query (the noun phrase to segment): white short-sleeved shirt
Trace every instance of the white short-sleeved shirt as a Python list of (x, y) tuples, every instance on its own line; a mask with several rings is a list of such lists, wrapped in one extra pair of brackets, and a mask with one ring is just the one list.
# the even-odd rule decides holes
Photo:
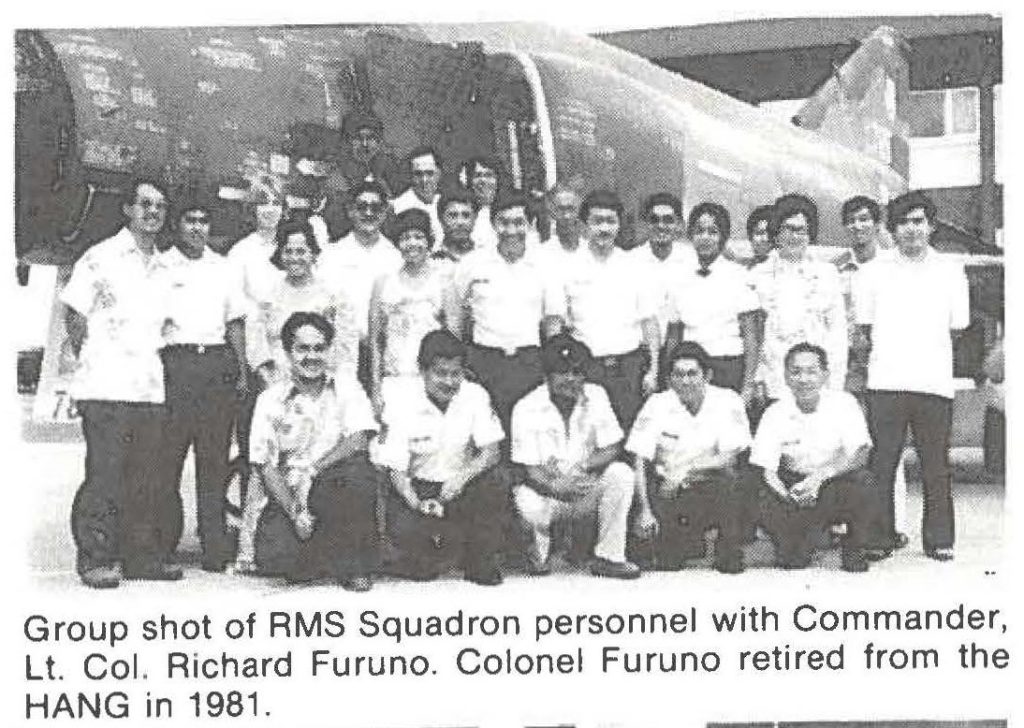
[(196, 259), (188, 258), (175, 247), (161, 255), (161, 268), (158, 278), (161, 289), (162, 322), (161, 333), (165, 344), (188, 344), (213, 345), (225, 343), (226, 322), (245, 317), (249, 308), (230, 265), (225, 258), (208, 250)]
[(640, 246), (629, 251), (629, 255), (637, 266), (642, 280), (648, 285), (655, 287), (654, 293), (657, 304), (657, 316), (662, 342), (666, 338), (668, 326), (674, 318), (674, 307), (672, 293), (681, 287), (698, 266), (697, 256), (692, 247), (687, 243), (676, 241), (666, 259), (662, 260), (653, 253), (649, 243)]
[(709, 355), (718, 357), (743, 355), (744, 351), (739, 319), (741, 314), (758, 310), (759, 304), (752, 288), (747, 270), (740, 265), (719, 256), (710, 265), (706, 276), (697, 275), (698, 265), (689, 270), (684, 281), (670, 291), (674, 318), (684, 325), (684, 339), (701, 344)]
[(624, 434), (612, 409), (606, 391), (598, 384), (584, 383), (582, 393), (570, 416), (568, 427), (551, 399), (546, 382), (522, 398), (513, 409), (511, 424), (512, 431), (511, 460), (526, 466), (542, 466), (554, 460), (561, 467), (568, 467), (584, 460), (597, 450), (610, 446), (623, 440)]
[(274, 237), (266, 238), (258, 232), (253, 232), (235, 243), (227, 253), (227, 260), (237, 279), (237, 284), (245, 296), (252, 301), (265, 300), (271, 290), (285, 274), (270, 261), (277, 248)]
[(691, 469), (702, 467), (703, 463), (724, 453), (740, 452), (750, 446), (749, 424), (742, 399), (734, 391), (709, 385), (706, 389), (704, 401), (696, 414), (691, 413), (674, 391), (669, 390), (651, 395), (640, 410), (625, 446), (626, 450), (654, 463), (658, 474), (674, 482), (682, 481)]
[(60, 295), (60, 300), (86, 318), (87, 330), (70, 393), (77, 400), (95, 400), (160, 403), (164, 401), (163, 371), (158, 352), (163, 343), (160, 334), (162, 320), (158, 280), (162, 267), (159, 254), (146, 255), (139, 249), (131, 232), (125, 228), (87, 250), (75, 264), (70, 278)]
[(424, 278), (412, 286), (401, 270), (387, 274), (379, 280), (379, 300), (385, 319), (385, 348), (383, 354), (383, 372), (385, 376), (412, 376), (418, 374), (417, 358), (421, 341), (426, 334), (441, 327), (443, 316), (445, 289), (451, 279), (444, 267), (428, 260), (428, 270)]
[(509, 262), (495, 249), (475, 250), (458, 263), (453, 277), (454, 295), (470, 313), (473, 324), (473, 339), (476, 344), (510, 351), (525, 346), (539, 346), (539, 324), (545, 316), (565, 316), (564, 294), (548, 275), (544, 274), (542, 265), (535, 252), (528, 248), (525, 254), (514, 262)]
[(598, 259), (589, 248), (589, 243), (582, 239), (579, 244), (584, 248), (573, 260), (573, 267), (565, 273), (564, 282), (567, 310), (567, 323), (572, 334), (586, 344), (595, 356), (621, 355), (637, 349), (643, 341), (642, 320), (656, 319), (658, 309), (657, 292), (646, 280), (630, 254), (616, 247), (605, 259)]
[(383, 430), (373, 450), (373, 460), (379, 466), (406, 473), (411, 477), (434, 482), (444, 482), (465, 468), (474, 455), (474, 451), (503, 441), (505, 434), (491, 407), (489, 395), (480, 385), (464, 381), (444, 412), (428, 399), (422, 377), (386, 378), (382, 394), (384, 401), (382, 414)]
[(821, 392), (819, 405), (813, 413), (803, 413), (791, 397), (780, 400), (769, 407), (760, 421), (751, 451), (750, 462), (767, 470), (778, 471), (781, 458), (788, 468), (803, 474), (811, 473), (841, 453), (851, 455), (859, 449), (872, 444), (862, 409), (852, 394), (826, 389)]
[(427, 213), (430, 218), (435, 245), (440, 245), (443, 238), (443, 230), (437, 212), (437, 202), (440, 196), (436, 194), (430, 202), (423, 202), (411, 187), (393, 200), (392, 205), (396, 214), (412, 209), (418, 209)]
[(329, 288), (340, 296), (341, 292), (352, 307), (352, 318), (358, 325), (361, 338), (365, 339), (368, 334), (369, 303), (374, 282), (381, 276), (398, 270), (403, 264), (402, 256), (396, 247), (385, 236), (379, 236), (374, 245), (364, 245), (357, 240), (354, 233), (350, 233), (322, 251), (317, 264), (318, 274)]
[(970, 322), (968, 284), (962, 265), (953, 257), (929, 249), (923, 260), (917, 261), (898, 255), (889, 260), (879, 260), (854, 280), (854, 296), (857, 324), (871, 325), (871, 349), (868, 368), (868, 389), (924, 393), (949, 398), (954, 396), (953, 357), (951, 330), (965, 328)]
[(250, 436), (249, 457), (253, 464), (286, 467), (308, 466), (326, 453), (342, 439), (360, 432), (377, 432), (378, 426), (368, 399), (360, 386), (354, 381), (347, 382), (328, 380), (317, 397), (299, 391), (290, 377), (272, 385), (259, 395), (254, 411)]
[(475, 242), (478, 249), (494, 249), (497, 245), (497, 235), (492, 223), (490, 215), (490, 206), (481, 206), (478, 211), (471, 236)]

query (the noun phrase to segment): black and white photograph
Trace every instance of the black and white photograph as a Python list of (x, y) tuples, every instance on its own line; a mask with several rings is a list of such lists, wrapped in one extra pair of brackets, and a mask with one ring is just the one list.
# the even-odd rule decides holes
[[(262, 592), (315, 586), (349, 591), (544, 590), (542, 583), (668, 585), (856, 580), (926, 574), (936, 582), (997, 569), (1003, 556), (1005, 480), (1002, 19), (985, 14), (736, 19), (730, 22), (585, 32), (537, 23), (21, 28), (15, 31), (14, 226), (18, 283), (9, 325), (17, 342), (20, 448), (30, 480), (28, 567), (42, 589), (187, 594), (195, 587)], [(967, 721), (934, 728), (992, 728)]]

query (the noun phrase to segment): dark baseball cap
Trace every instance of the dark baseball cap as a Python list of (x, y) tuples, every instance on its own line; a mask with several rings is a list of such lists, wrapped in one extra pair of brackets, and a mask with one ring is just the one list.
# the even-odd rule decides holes
[(541, 363), (545, 374), (573, 372), (582, 372), (590, 362), (591, 352), (586, 345), (567, 334), (558, 334), (548, 339), (544, 344), (541, 351)]

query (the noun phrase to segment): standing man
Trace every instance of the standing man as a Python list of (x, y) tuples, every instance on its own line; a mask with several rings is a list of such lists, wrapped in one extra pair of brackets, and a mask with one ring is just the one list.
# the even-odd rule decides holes
[(656, 295), (626, 252), (617, 247), (616, 240), (623, 215), (623, 206), (617, 194), (610, 191), (596, 191), (588, 194), (581, 205), (580, 218), (585, 227), (585, 246), (564, 278), (568, 328), (572, 335), (584, 343), (592, 354), (592, 380), (606, 389), (613, 408), (623, 429), (631, 426), (644, 396), (656, 389), (660, 344)]
[(384, 433), (375, 452), (376, 463), (387, 470), (392, 486), (387, 513), (394, 544), (403, 552), (406, 567), (402, 571), (417, 579), (431, 579), (440, 573), (434, 550), (452, 541), (460, 550), (466, 580), (483, 585), (499, 585), (502, 581), (499, 558), (508, 519), (509, 497), (507, 481), (498, 468), (504, 432), (491, 408), (487, 392), (477, 384), (464, 381), (465, 345), (448, 331), (436, 330), (423, 336), (418, 355), (420, 377), (393, 381), (385, 389), (383, 415)]
[(544, 273), (534, 251), (527, 248), (526, 237), (531, 221), (527, 198), (520, 193), (507, 193), (498, 197), (491, 207), (492, 222), (498, 242), (496, 248), (483, 248), (467, 256), (456, 268), (446, 321), (453, 334), (470, 343), (467, 364), (490, 394), (503, 427), (508, 428), (513, 406), (521, 397), (539, 385), (543, 378), (540, 356), (541, 336), (560, 331), (565, 312), (563, 294)]
[[(367, 456), (369, 439), (379, 429), (366, 395), (356, 382), (334, 381), (328, 374), (327, 356), (334, 334), (333, 326), (319, 313), (299, 312), (291, 315), (282, 327), (281, 337), (290, 367), (290, 376), (270, 386), (258, 398), (252, 425), (250, 459), (270, 500), (260, 519), (256, 540), (256, 561), (267, 571), (283, 570), (290, 580), (300, 582), (330, 576), (351, 591), (368, 591), (372, 586), (371, 575), (377, 564), (377, 533), (374, 519), (377, 475)], [(267, 554), (275, 554), (278, 568), (268, 567)]]
[(420, 146), (413, 149), (407, 157), (411, 178), (411, 187), (393, 199), (392, 205), (394, 213), (398, 214), (408, 209), (421, 209), (430, 216), (434, 240), (440, 242), (443, 236), (443, 231), (438, 214), (438, 191), (441, 174), (440, 160), (435, 150), (429, 146)]
[(443, 190), (438, 196), (436, 214), (440, 221), (443, 235), (437, 248), (432, 255), (433, 259), (454, 264), (458, 263), (476, 248), (472, 235), (478, 211), (476, 198), (470, 190), (458, 185), (451, 185)]
[(894, 518), (894, 474), (906, 441), (906, 430), (909, 424), (922, 466), (924, 504), (922, 534), (925, 553), (934, 560), (947, 561), (954, 557), (954, 515), (948, 454), (954, 393), (952, 335), (969, 324), (968, 284), (961, 264), (931, 248), (936, 218), (935, 204), (923, 193), (913, 190), (889, 202), (887, 226), (895, 238), (898, 253), (892, 260), (880, 260), (858, 279), (855, 291), (856, 319), (869, 348), (867, 398), (870, 425), (876, 446), (875, 469), (881, 495), (879, 527), (872, 544), (878, 556), (888, 556), (896, 545)]
[[(209, 205), (200, 198), (185, 199), (177, 211), (177, 245), (161, 255), (162, 268), (158, 278), (163, 298), (161, 328), (164, 344), (160, 353), (163, 364), (168, 415), (161, 450), (167, 457), (167, 479), (176, 492), (180, 482), (182, 469), (189, 449), (194, 448), (198, 523), (202, 552), (202, 569), (219, 573), (232, 556), (224, 511), (229, 449), (236, 396), (244, 397), (248, 388), (244, 329), (245, 303), (228, 261), (208, 249), (211, 222)], [(177, 503), (177, 521), (181, 520), (181, 503)]]
[(585, 371), (590, 367), (588, 347), (567, 335), (552, 336), (543, 346), (542, 359), (546, 381), (521, 400), (515, 407), (512, 418), (512, 461), (526, 468), (526, 481), (513, 490), (515, 505), (531, 532), (530, 572), (537, 575), (548, 574), (552, 523), (557, 520), (597, 516), (597, 538), (590, 570), (596, 576), (633, 580), (640, 575), (640, 568), (625, 558), (629, 514), (634, 492), (633, 478), (628, 465), (618, 461), (624, 434), (602, 387), (585, 381)]
[(472, 158), (462, 166), (462, 174), (465, 178), (465, 183), (473, 192), (477, 199), (478, 215), (472, 236), (478, 247), (494, 247), (498, 241), (491, 223), (491, 207), (499, 190), (504, 188), (499, 160), (491, 155), (481, 155)]
[(847, 531), (842, 548), (841, 565), (845, 571), (862, 572), (869, 569), (864, 550), (872, 517), (874, 479), (868, 467), (871, 442), (861, 408), (849, 393), (827, 389), (828, 371), (827, 355), (822, 347), (804, 342), (792, 346), (785, 356), (785, 377), (793, 397), (781, 399), (767, 409), (757, 430), (750, 457), (751, 464), (760, 468), (761, 524), (776, 543), (776, 563), (783, 568), (804, 568), (810, 564), (815, 536), (825, 527), (835, 522), (847, 523)]
[(734, 391), (709, 384), (713, 373), (706, 353), (699, 344), (685, 341), (666, 354), (669, 389), (651, 395), (642, 408), (625, 446), (635, 457), (636, 492), (640, 503), (637, 531), (656, 531), (655, 558), (658, 569), (681, 570), (689, 554), (703, 553), (704, 532), (717, 526), (715, 569), (724, 573), (739, 573), (744, 569), (739, 530), (743, 475), (741, 457), (750, 445), (750, 431), (742, 400)]
[(167, 216), (167, 196), (162, 186), (151, 179), (135, 179), (127, 189), (122, 206), (127, 225), (117, 233), (87, 250), (77, 262), (60, 299), (68, 307), (66, 324), (73, 348), (81, 354), (71, 393), (81, 414), (86, 447), (85, 477), (72, 506), (72, 529), (77, 549), (77, 572), (85, 585), (95, 588), (116, 588), (122, 579), (175, 580), (182, 576), (180, 568), (167, 562), (178, 525), (167, 522), (168, 504), (173, 498), (160, 466), (162, 424), (165, 416), (163, 375), (159, 356), (161, 319), (156, 278), (159, 266), (154, 244)]

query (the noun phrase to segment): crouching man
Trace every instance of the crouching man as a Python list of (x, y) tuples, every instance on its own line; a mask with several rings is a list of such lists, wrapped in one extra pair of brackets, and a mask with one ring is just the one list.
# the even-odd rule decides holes
[(282, 573), (292, 581), (308, 581), (332, 576), (350, 591), (368, 591), (372, 585), (371, 575), (376, 566), (377, 540), (374, 516), (377, 475), (367, 456), (368, 441), (378, 428), (368, 399), (358, 384), (332, 380), (328, 375), (327, 355), (335, 333), (332, 325), (319, 313), (299, 312), (288, 317), (282, 328), (281, 340), (290, 365), (291, 377), (268, 388), (257, 399), (250, 438), (250, 462), (258, 471), (261, 484), (269, 498), (259, 520), (255, 540), (255, 560), (261, 573)]
[(526, 467), (526, 481), (513, 490), (516, 507), (531, 531), (530, 571), (535, 574), (548, 574), (552, 523), (557, 520), (597, 515), (597, 538), (590, 572), (597, 576), (630, 579), (640, 576), (640, 568), (626, 559), (625, 552), (628, 521), (634, 487), (632, 474), (628, 466), (615, 460), (620, 453), (623, 434), (605, 391), (601, 386), (584, 382), (584, 372), (591, 363), (589, 348), (564, 333), (550, 338), (542, 347), (541, 358), (546, 382), (522, 398), (513, 408), (511, 455), (513, 462)]
[(704, 532), (711, 528), (718, 528), (714, 566), (721, 573), (739, 573), (744, 569), (738, 529), (742, 472), (739, 458), (750, 446), (749, 426), (742, 398), (732, 390), (709, 385), (713, 373), (707, 353), (698, 343), (682, 342), (667, 353), (668, 390), (652, 395), (641, 409), (625, 448), (636, 456), (637, 498), (640, 505), (636, 526), (643, 536), (654, 535), (654, 565), (661, 570), (683, 569), (687, 557), (703, 555)]
[(419, 378), (392, 378), (383, 391), (383, 430), (374, 457), (378, 465), (386, 469), (392, 486), (386, 508), (389, 534), (401, 554), (399, 573), (422, 581), (437, 577), (447, 546), (460, 547), (465, 579), (481, 585), (499, 585), (503, 579), (498, 559), (508, 518), (509, 498), (507, 481), (498, 465), (504, 432), (492, 409), (489, 394), (479, 385), (464, 381), (465, 345), (448, 331), (433, 331), (423, 336), (418, 353)]
[(761, 421), (754, 439), (750, 462), (764, 470), (760, 490), (760, 523), (775, 541), (777, 565), (784, 568), (804, 568), (810, 564), (815, 536), (826, 526), (838, 522), (847, 524), (847, 531), (842, 548), (842, 569), (861, 573), (869, 568), (864, 553), (867, 526), (871, 523), (871, 505), (875, 497), (873, 480), (867, 467), (871, 443), (863, 413), (854, 397), (846, 392), (823, 389), (829, 375), (827, 355), (820, 347), (805, 342), (794, 345), (784, 357), (784, 375), (793, 398), (784, 398), (769, 407)]

